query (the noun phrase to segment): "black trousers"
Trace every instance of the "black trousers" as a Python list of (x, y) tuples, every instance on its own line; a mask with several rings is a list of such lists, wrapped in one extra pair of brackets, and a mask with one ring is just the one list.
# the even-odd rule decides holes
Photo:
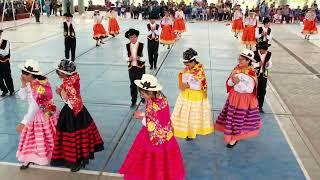
[(40, 22), (40, 10), (38, 9), (36, 10), (34, 10), (35, 18), (36, 18), (36, 22)]
[(267, 78), (265, 78), (261, 73), (259, 77), (258, 76), (258, 81), (257, 96), (258, 101), (259, 105), (259, 108), (262, 108), (263, 106), (266, 93), (267, 82)]
[(0, 63), (0, 87), (1, 91), (5, 93), (10, 92), (14, 92), (14, 87), (12, 78), (11, 74), (10, 63), (8, 62), (4, 63)]
[(71, 51), (71, 61), (74, 61), (75, 59), (76, 43), (76, 38), (66, 37), (65, 38), (65, 58), (68, 59), (69, 59), (70, 53), (70, 49)]
[(131, 96), (131, 101), (132, 103), (136, 103), (137, 102), (138, 90), (137, 86), (135, 85), (134, 80), (138, 80), (141, 79), (143, 74), (145, 74), (145, 67), (141, 68), (135, 67), (137, 66), (132, 66), (131, 69), (129, 69), (130, 86)]
[(156, 68), (157, 66), (158, 53), (159, 45), (159, 41), (148, 40), (148, 52), (149, 62), (150, 66)]

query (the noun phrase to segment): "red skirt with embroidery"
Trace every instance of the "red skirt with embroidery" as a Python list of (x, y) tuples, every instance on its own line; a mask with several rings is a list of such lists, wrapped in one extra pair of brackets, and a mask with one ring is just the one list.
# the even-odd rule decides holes
[(103, 25), (101, 24), (95, 24), (93, 28), (94, 36), (93, 34), (93, 39), (98, 40), (98, 39), (102, 39), (108, 37), (108, 35)]
[(174, 33), (173, 29), (171, 25), (164, 25), (166, 26), (162, 26), (162, 30), (160, 36), (160, 43), (162, 44), (171, 45), (169, 44), (174, 44), (175, 42), (176, 37)]
[(116, 19), (114, 18), (110, 18), (109, 21), (109, 29), (108, 27), (109, 32), (111, 35), (115, 35), (119, 34), (120, 28), (118, 23)]
[(242, 32), (244, 29), (243, 21), (242, 18), (237, 19), (233, 20), (232, 29), (233, 32)]
[(66, 104), (61, 111), (56, 128), (57, 132), (54, 138), (54, 145), (52, 157), (51, 161), (51, 165), (56, 166), (62, 166), (71, 167), (75, 165), (84, 164), (88, 164), (90, 159), (94, 159), (94, 153), (100, 151), (104, 150), (104, 145), (103, 141), (95, 124), (91, 116), (85, 107), (83, 106), (82, 110), (75, 116), (71, 108)]
[(182, 33), (186, 31), (185, 22), (183, 18), (178, 18), (174, 20), (173, 28), (175, 33)]
[(306, 19), (304, 21), (304, 27), (302, 31), (303, 34), (314, 34), (318, 33), (317, 26), (317, 22), (315, 20), (311, 21)]
[(127, 180), (185, 180), (185, 172), (183, 163), (183, 159), (181, 154), (179, 146), (175, 138), (173, 137), (168, 141), (162, 144), (156, 146), (151, 143), (149, 133), (146, 127), (143, 127), (138, 134), (131, 147), (124, 162), (123, 163), (119, 171), (120, 174), (124, 174), (124, 179)]
[(244, 29), (242, 36), (242, 43), (247, 45), (251, 45), (256, 44), (255, 31), (256, 30), (255, 26), (246, 26)]

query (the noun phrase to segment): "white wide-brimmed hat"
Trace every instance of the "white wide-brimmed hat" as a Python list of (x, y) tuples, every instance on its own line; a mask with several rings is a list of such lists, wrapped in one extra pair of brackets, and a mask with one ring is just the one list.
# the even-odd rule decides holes
[(243, 49), (240, 54), (240, 55), (245, 57), (249, 59), (254, 62), (256, 62), (256, 60), (254, 58), (254, 52), (248, 49)]
[(159, 84), (157, 78), (152, 75), (148, 74), (143, 74), (142, 79), (140, 80), (135, 80), (134, 82), (138, 87), (147, 91), (161, 91), (163, 87)]
[(76, 71), (76, 67), (75, 63), (71, 61), (66, 59), (62, 59), (61, 61), (57, 62), (54, 66), (55, 69), (62, 73), (67, 75), (71, 75), (75, 73)]
[(38, 61), (36, 61), (31, 59), (27, 59), (29, 60), (26, 60), (24, 64), (20, 64), (18, 67), (22, 70), (31, 74), (37, 75), (41, 75), (43, 74), (40, 69), (40, 67)]

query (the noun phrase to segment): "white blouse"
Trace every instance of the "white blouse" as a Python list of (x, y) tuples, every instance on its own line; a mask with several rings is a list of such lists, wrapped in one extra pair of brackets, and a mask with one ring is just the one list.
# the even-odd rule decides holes
[(241, 73), (237, 74), (234, 75), (240, 79), (240, 82), (238, 84), (234, 84), (231, 78), (228, 80), (227, 85), (231, 87), (233, 86), (235, 91), (241, 93), (252, 93), (254, 89), (255, 85), (253, 78), (245, 74)]
[(36, 115), (36, 114), (39, 110), (39, 106), (36, 102), (32, 94), (32, 92), (30, 84), (29, 84), (25, 87), (20, 89), (18, 93), (19, 97), (23, 100), (27, 100), (29, 105), (27, 113), (24, 116), (23, 120), (20, 122), (25, 125)]
[(184, 83), (188, 83), (190, 87), (190, 89), (195, 90), (201, 90), (201, 82), (200, 82), (194, 78), (192, 74), (188, 73), (184, 73), (182, 76), (182, 82)]
[(96, 15), (95, 18), (95, 23), (97, 23), (101, 24), (102, 20), (103, 20), (103, 16), (99, 15)]

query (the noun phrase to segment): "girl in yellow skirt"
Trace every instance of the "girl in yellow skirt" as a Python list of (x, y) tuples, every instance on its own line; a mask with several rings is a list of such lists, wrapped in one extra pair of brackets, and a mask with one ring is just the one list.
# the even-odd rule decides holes
[(235, 34), (234, 33), (234, 37), (238, 38), (239, 33), (243, 32), (244, 27), (243, 24), (243, 13), (241, 12), (240, 5), (237, 5), (234, 13), (233, 18), (232, 30)]
[(101, 41), (105, 38), (109, 36), (108, 35), (103, 25), (102, 24), (103, 16), (100, 15), (99, 11), (96, 10), (94, 13), (94, 23), (93, 30), (94, 32), (93, 39), (97, 40), (96, 41), (96, 46), (100, 46), (100, 42), (102, 44), (105, 44)]
[(117, 15), (115, 11), (113, 10), (115, 9), (111, 9), (110, 12), (107, 13), (107, 17), (109, 20), (109, 24), (108, 28), (109, 34), (113, 36), (114, 37), (119, 34), (120, 29), (119, 25), (117, 21)]
[(167, 12), (165, 12), (165, 16), (162, 18), (161, 22), (161, 26), (162, 30), (160, 36), (160, 43), (164, 45), (168, 45), (168, 50), (170, 47), (170, 45), (175, 43), (175, 39), (176, 39), (173, 29), (172, 24), (172, 20), (169, 13)]
[(176, 33), (178, 39), (180, 38), (182, 33), (186, 31), (185, 22), (184, 17), (185, 17), (183, 12), (180, 7), (179, 10), (175, 12), (175, 18), (173, 26), (174, 32), (175, 33)]
[(185, 64), (185, 68), (179, 74), (179, 88), (181, 91), (176, 102), (172, 115), (171, 119), (173, 124), (174, 130), (175, 137), (186, 138), (186, 140), (191, 140), (195, 138), (197, 134), (202, 135), (206, 135), (212, 133), (213, 131), (211, 108), (207, 95), (207, 87), (206, 76), (204, 70), (203, 65), (196, 60), (197, 52), (191, 48), (183, 52), (183, 63)]
[(251, 50), (253, 45), (257, 44), (256, 43), (256, 39), (255, 34), (257, 23), (257, 19), (255, 17), (255, 12), (250, 12), (249, 15), (249, 17), (245, 19), (245, 28), (242, 37), (242, 43), (246, 45), (246, 48)]

